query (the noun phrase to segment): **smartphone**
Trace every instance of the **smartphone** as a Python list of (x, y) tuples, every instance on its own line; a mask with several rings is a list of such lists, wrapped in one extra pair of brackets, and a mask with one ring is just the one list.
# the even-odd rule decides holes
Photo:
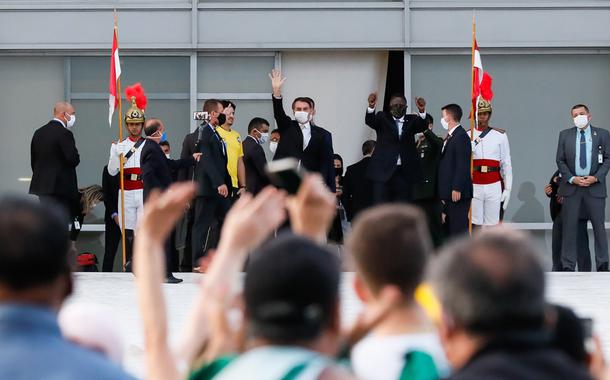
[(304, 173), (304, 170), (300, 168), (299, 161), (293, 158), (285, 158), (278, 160), (269, 162), (266, 167), (267, 175), (272, 185), (280, 189), (282, 189), (293, 195), (297, 193), (302, 181)]
[(193, 118), (194, 120), (203, 121), (209, 121), (210, 119), (209, 114), (210, 113), (201, 111), (197, 111), (193, 113)]

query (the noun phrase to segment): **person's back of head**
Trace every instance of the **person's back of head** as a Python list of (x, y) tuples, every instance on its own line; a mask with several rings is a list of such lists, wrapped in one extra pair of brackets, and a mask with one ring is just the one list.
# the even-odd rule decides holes
[(245, 278), (244, 294), (249, 333), (255, 338), (267, 345), (302, 346), (328, 355), (334, 351), (339, 329), (339, 295), (340, 273), (339, 261), (333, 253), (313, 242), (303, 238), (290, 235), (286, 235), (277, 238), (262, 247), (252, 255)]
[(362, 152), (363, 156), (367, 156), (372, 155), (376, 145), (376, 141), (374, 140), (368, 140), (364, 142), (362, 146)]
[(32, 303), (58, 308), (63, 300), (72, 290), (71, 272), (68, 255), (69, 245), (68, 220), (65, 214), (58, 208), (40, 204), (34, 201), (20, 198), (6, 197), (0, 200), (0, 260), (0, 303), (7, 302)]
[(398, 288), (408, 302), (413, 300), (415, 290), (422, 280), (428, 255), (432, 252), (432, 247), (424, 216), (417, 208), (411, 206), (395, 205), (386, 205), (373, 208), (362, 213), (355, 221), (352, 232), (348, 240), (347, 245), (354, 258), (357, 270), (357, 276), (362, 279), (368, 289), (374, 297), (386, 286), (394, 286)]
[(441, 251), (431, 267), (430, 278), (434, 291), (442, 305), (442, 313), (440, 331), (441, 339), (446, 347), (453, 347), (452, 351), (446, 349), (448, 358), (455, 368), (460, 368), (474, 356), (477, 351), (490, 342), (512, 338), (518, 336), (536, 334), (543, 330), (545, 307), (544, 293), (545, 287), (544, 273), (536, 249), (528, 237), (524, 234), (505, 227), (498, 227), (491, 229), (483, 230), (473, 237), (456, 241)]

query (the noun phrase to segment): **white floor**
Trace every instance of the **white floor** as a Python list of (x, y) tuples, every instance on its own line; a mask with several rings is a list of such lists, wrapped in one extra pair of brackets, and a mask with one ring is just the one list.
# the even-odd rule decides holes
[[(138, 377), (144, 377), (144, 345), (133, 278), (131, 274), (117, 273), (77, 273), (75, 293), (68, 302), (79, 301), (93, 302), (105, 305), (112, 310), (122, 328), (124, 334), (126, 357), (125, 368)], [(548, 278), (548, 297), (550, 301), (573, 307), (582, 316), (593, 317), (595, 330), (601, 336), (606, 356), (610, 356), (610, 274), (584, 273), (549, 273)], [(184, 283), (176, 285), (164, 285), (166, 300), (169, 312), (170, 335), (172, 341), (176, 341), (181, 334), (181, 326), (191, 305), (198, 288), (198, 284), (204, 279), (204, 275), (190, 274), (178, 274), (177, 276), (184, 279)], [(344, 323), (350, 323), (358, 311), (360, 306), (351, 289), (352, 274), (345, 273), (342, 287), (343, 317)]]

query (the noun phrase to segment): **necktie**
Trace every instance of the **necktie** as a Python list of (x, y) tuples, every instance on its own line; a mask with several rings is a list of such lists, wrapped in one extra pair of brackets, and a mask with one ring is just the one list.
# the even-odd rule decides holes
[(395, 121), (397, 129), (397, 131), (399, 138), (401, 137), (402, 133), (401, 123), (400, 119), (396, 119)]
[(586, 167), (587, 163), (586, 151), (586, 147), (585, 132), (581, 130), (580, 133), (580, 158), (579, 156), (580, 162), (580, 166), (583, 170)]

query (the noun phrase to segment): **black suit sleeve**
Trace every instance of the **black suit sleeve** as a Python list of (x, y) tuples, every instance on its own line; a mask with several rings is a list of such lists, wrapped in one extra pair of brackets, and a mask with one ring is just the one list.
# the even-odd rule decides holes
[(417, 114), (411, 118), (410, 127), (413, 131), (413, 133), (417, 133), (424, 132), (429, 129), (428, 128), (430, 121), (429, 115), (427, 113), (425, 118), (423, 118)]
[(258, 174), (261, 178), (267, 178), (267, 173), (266, 175), (265, 167), (267, 163), (266, 157), (263, 148), (257, 144), (252, 151), (252, 159), (253, 165)]
[(564, 144), (564, 140), (567, 138), (563, 136), (567, 131), (562, 131), (559, 137), (557, 150), (556, 157), (556, 163), (558, 168), (562, 175), (564, 181), (568, 182), (574, 175), (570, 170), (567, 163), (567, 159)]
[(211, 183), (214, 187), (216, 189), (224, 184), (225, 184), (224, 177), (221, 173), (219, 173), (213, 161), (221, 158), (215, 156), (213, 151), (215, 148), (213, 144), (214, 135), (206, 134), (202, 139), (202, 154), (199, 165), (203, 165), (203, 170), (204, 174), (209, 178)]
[(187, 170), (191, 167), (195, 165), (196, 161), (195, 161), (194, 157), (190, 156), (190, 157), (178, 159), (179, 160), (167, 159), (166, 157), (168, 167), (169, 167), (171, 172), (174, 173), (180, 170), (180, 171)]
[(365, 115), (365, 124), (371, 128), (375, 130), (377, 130), (379, 126), (379, 119), (381, 112), (377, 113), (373, 112), (368, 112), (368, 108), (367, 111)]
[(274, 117), (276, 121), (280, 134), (286, 129), (290, 127), (292, 120), (285, 112), (283, 106), (283, 98), (276, 98), (272, 95)]
[(30, 149), (31, 151), (31, 167), (32, 171), (34, 171), (35, 161), (36, 161), (34, 145), (34, 138), (32, 138)]
[(353, 174), (351, 168), (347, 168), (346, 173), (343, 179), (343, 192), (341, 198), (342, 203), (345, 209), (346, 213), (347, 220), (350, 221), (353, 219), (353, 183), (352, 185), (353, 179)]
[(161, 165), (164, 163), (159, 161), (159, 157), (155, 155), (152, 149), (143, 149), (140, 160), (141, 164), (142, 175), (142, 179), (144, 183), (145, 191), (145, 201), (148, 196), (148, 194), (152, 189), (163, 188), (163, 184), (160, 183), (157, 175), (155, 174), (161, 171)]
[(104, 203), (106, 211), (108, 216), (118, 212), (118, 176), (112, 176), (108, 173), (106, 165), (103, 169), (102, 178), (102, 189), (104, 196)]
[(453, 176), (452, 190), (462, 192), (466, 189), (467, 181), (470, 174), (470, 169), (471, 147), (470, 141), (467, 135), (464, 133), (457, 136), (460, 140), (455, 143), (455, 163), (456, 175)]
[(65, 160), (70, 166), (75, 167), (80, 163), (80, 159), (79, 154), (76, 147), (74, 138), (72, 132), (66, 131), (60, 140), (60, 146), (62, 154)]
[[(186, 159), (184, 158), (192, 157), (193, 151), (190, 135), (187, 134), (184, 139), (182, 144), (182, 148), (180, 156), (181, 159)], [(180, 181), (185, 181), (189, 180), (188, 175), (189, 171), (187, 167), (178, 171), (177, 180)]]
[(332, 192), (336, 191), (335, 173), (334, 162), (334, 155), (332, 141), (332, 135), (328, 132), (324, 133), (323, 145), (321, 155), (322, 155), (321, 160), (322, 165), (321, 174), (324, 180), (327, 184), (329, 188)]
[(423, 132), (425, 137), (431, 145), (438, 149), (442, 149), (443, 144), (444, 140), (438, 136), (433, 132), (429, 129), (427, 129)]

